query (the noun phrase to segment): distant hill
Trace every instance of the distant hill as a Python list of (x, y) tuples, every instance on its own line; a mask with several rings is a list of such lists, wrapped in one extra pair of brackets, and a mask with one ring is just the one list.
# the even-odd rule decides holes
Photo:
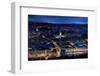
[(63, 26), (67, 26), (65, 25), (70, 26), (87, 26), (87, 24), (79, 24), (77, 23), (65, 24), (54, 23), (50, 23), (38, 22), (28, 22), (29, 25), (54, 25), (61, 26), (59, 25)]

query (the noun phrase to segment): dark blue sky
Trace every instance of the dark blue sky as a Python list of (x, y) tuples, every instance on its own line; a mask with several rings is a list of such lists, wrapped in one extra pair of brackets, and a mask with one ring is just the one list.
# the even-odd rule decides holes
[(51, 23), (64, 24), (73, 24), (71, 23), (78, 24), (87, 24), (88, 22), (88, 17), (84, 17), (70, 16), (54, 16), (40, 15), (28, 15), (28, 21), (33, 22), (41, 22), (45, 23), (43, 22), (47, 23)]

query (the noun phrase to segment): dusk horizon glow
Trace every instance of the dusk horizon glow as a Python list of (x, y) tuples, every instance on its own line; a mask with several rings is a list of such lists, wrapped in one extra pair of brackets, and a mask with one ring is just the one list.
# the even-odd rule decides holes
[(43, 15), (28, 15), (28, 21), (31, 22), (36, 22), (47, 23), (51, 23), (64, 24), (72, 24), (70, 23), (75, 24), (88, 24), (88, 17), (84, 17), (70, 16), (57, 16)]

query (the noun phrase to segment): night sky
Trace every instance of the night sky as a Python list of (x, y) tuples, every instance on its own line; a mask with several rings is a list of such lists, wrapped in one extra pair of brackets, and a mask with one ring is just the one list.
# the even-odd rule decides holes
[(57, 24), (55, 23), (60, 24), (87, 24), (88, 22), (88, 17), (84, 17), (72, 16), (54, 16), (40, 15), (28, 15), (28, 21), (31, 22), (35, 22), (48, 23), (53, 23)]

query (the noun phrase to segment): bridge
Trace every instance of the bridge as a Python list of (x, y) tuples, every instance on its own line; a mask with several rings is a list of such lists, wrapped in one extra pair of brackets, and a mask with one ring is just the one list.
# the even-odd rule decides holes
[(65, 49), (67, 55), (76, 55), (85, 54), (89, 51), (88, 50), (87, 48), (72, 48), (68, 49)]

